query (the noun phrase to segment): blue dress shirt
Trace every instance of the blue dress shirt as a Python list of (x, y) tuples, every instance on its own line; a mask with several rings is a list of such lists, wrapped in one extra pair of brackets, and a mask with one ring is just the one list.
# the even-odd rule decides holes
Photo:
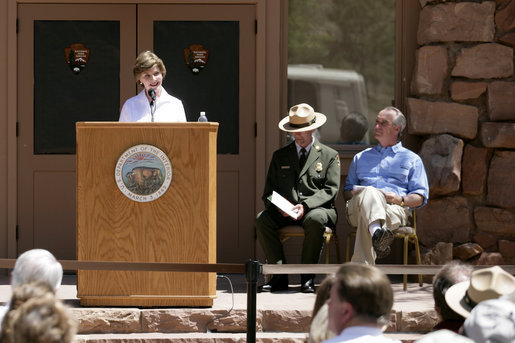
[(353, 190), (354, 185), (371, 186), (386, 192), (393, 192), (401, 196), (415, 193), (420, 195), (424, 198), (422, 206), (426, 204), (429, 194), (429, 189), (427, 177), (421, 158), (413, 152), (403, 147), (401, 141), (393, 146), (385, 148), (379, 144), (373, 148), (369, 148), (355, 155), (349, 168), (349, 172), (344, 186), (344, 190)]

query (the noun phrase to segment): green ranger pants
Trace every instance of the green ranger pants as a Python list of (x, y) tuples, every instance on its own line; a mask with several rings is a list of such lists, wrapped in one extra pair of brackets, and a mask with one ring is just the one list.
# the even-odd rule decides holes
[(275, 208), (262, 211), (257, 216), (255, 223), (257, 237), (261, 246), (264, 250), (267, 263), (276, 263), (281, 260), (283, 264), (286, 263), (282, 244), (281, 244), (277, 230), (285, 226), (292, 225), (301, 225), (304, 229), (305, 236), (302, 249), (301, 260), (301, 264), (317, 264), (319, 260), (324, 240), (323, 235), (326, 226), (334, 226), (336, 219), (336, 209), (316, 208), (309, 210), (298, 222), (289, 217), (283, 217)]

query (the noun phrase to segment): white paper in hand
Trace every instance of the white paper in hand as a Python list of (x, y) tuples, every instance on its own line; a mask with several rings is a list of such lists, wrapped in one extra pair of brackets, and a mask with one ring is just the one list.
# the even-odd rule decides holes
[(277, 192), (273, 191), (272, 195), (267, 198), (276, 206), (291, 217), (296, 220), (297, 220), (298, 216), (298, 213), (294, 211), (293, 210), (294, 205), (291, 203), (285, 198), (279, 194)]

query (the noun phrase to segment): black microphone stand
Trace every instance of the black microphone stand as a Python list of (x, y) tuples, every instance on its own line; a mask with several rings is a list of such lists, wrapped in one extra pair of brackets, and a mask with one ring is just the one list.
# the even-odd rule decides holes
[(156, 105), (154, 100), (151, 100), (150, 104), (151, 114), (151, 122), (154, 122), (154, 114), (156, 109)]
[(156, 108), (156, 104), (155, 102), (156, 98), (156, 94), (154, 89), (150, 88), (147, 92), (151, 99), (150, 105), (151, 113), (151, 122), (154, 122), (154, 115)]

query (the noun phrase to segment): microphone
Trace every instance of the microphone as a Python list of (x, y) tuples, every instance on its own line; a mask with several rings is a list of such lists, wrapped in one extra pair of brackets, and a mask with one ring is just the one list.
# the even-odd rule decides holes
[(151, 88), (149, 89), (148, 90), (148, 94), (151, 98), (153, 102), (154, 101), (156, 100), (156, 94), (155, 89)]
[(148, 89), (148, 94), (151, 98), (150, 106), (151, 112), (151, 122), (154, 122), (154, 113), (156, 108), (155, 107), (156, 94), (155, 89), (151, 88)]

